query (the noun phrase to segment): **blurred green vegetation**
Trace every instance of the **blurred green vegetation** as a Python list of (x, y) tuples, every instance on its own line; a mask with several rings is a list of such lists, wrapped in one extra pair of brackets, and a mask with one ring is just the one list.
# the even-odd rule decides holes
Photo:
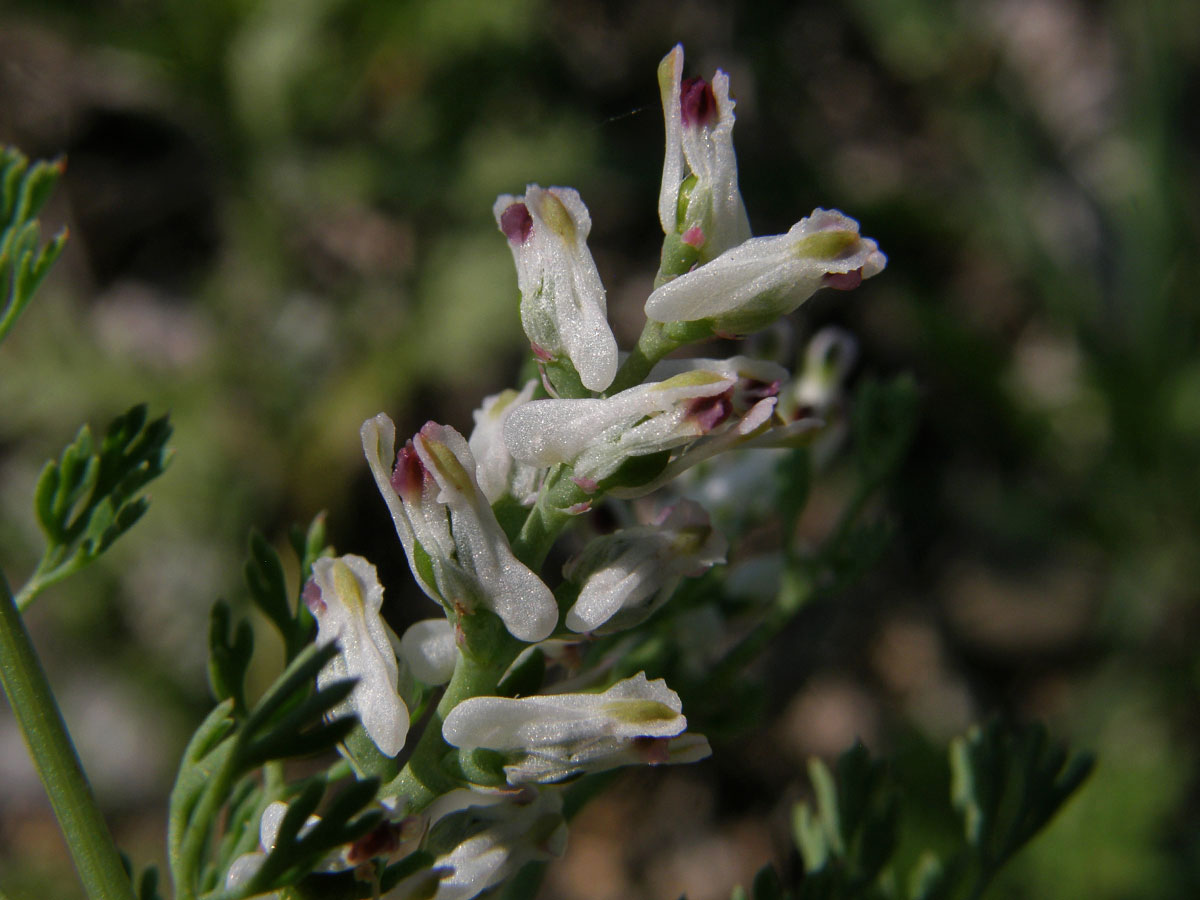
[[(161, 792), (205, 701), (203, 623), (216, 596), (244, 603), (239, 567), (250, 525), (281, 540), (286, 525), (328, 507), (331, 539), (378, 562), (397, 623), (429, 612), (411, 587), (387, 517), (365, 478), (356, 436), (362, 419), (384, 409), (411, 432), (432, 417), (468, 430), (478, 399), (512, 382), (523, 352), (510, 258), (489, 213), (495, 196), (534, 182), (577, 186), (592, 210), (592, 241), (620, 342), (629, 347), (657, 259), (661, 124), (653, 66), (677, 40), (687, 46), (689, 74), (731, 73), (742, 184), (755, 233), (778, 233), (818, 204), (845, 209), (890, 256), (888, 271), (853, 294), (819, 295), (794, 317), (802, 330), (837, 321), (861, 337), (864, 372), (913, 371), (924, 395), (924, 420), (890, 502), (898, 539), (884, 564), (835, 608), (806, 612), (770, 665), (774, 717), (762, 733), (792, 749), (729, 749), (713, 775), (719, 814), (778, 813), (780, 784), (801, 786), (803, 753), (841, 751), (858, 734), (917, 774), (936, 771), (947, 737), (993, 710), (1046, 718), (1054, 735), (1097, 752), (1099, 767), (1079, 798), (1016, 862), (992, 897), (1180, 898), (1200, 891), (1200, 651), (1200, 360), (1199, 139), (1193, 110), (1200, 95), (1200, 6), (1186, 0), (934, 0), (717, 4), (343, 0), (11, 0), (0, 13), (0, 139), (36, 156), (68, 155), (67, 175), (45, 218), (72, 230), (65, 257), (0, 354), (0, 540), (10, 578), (23, 578), (38, 551), (30, 498), (38, 467), (87, 419), (98, 427), (137, 400), (173, 415), (178, 452), (145, 520), (91, 579), (55, 588), (30, 619), (102, 797), (139, 863), (161, 851)], [(34, 895), (62, 856), (10, 731), (0, 731), (0, 884), (15, 899)], [(618, 889), (659, 897), (648, 861)], [(808, 528), (842, 482), (836, 468), (815, 491)], [(565, 877), (550, 882), (561, 896), (594, 897)]]

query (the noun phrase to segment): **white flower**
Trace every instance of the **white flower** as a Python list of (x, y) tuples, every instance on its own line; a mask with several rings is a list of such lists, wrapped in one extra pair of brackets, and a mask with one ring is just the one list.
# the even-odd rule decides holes
[(464, 438), (455, 429), (429, 422), (394, 456), (395, 428), (388, 416), (380, 414), (364, 423), (361, 432), (365, 454), (380, 492), (385, 499), (414, 574), (425, 593), (458, 617), (480, 604), (496, 613), (514, 637), (531, 642), (546, 638), (556, 626), (558, 611), (552, 592), (530, 569), (516, 559), (487, 499), (476, 482), (476, 463)]
[(542, 467), (565, 462), (573, 467), (576, 481), (589, 493), (630, 459), (675, 449), (727, 432), (734, 440), (759, 428), (771, 417), (780, 380), (787, 372), (774, 364), (737, 357), (726, 360), (690, 360), (660, 364), (651, 374), (651, 378), (662, 377), (602, 399), (539, 400), (528, 403), (511, 413), (505, 428), (505, 441), (515, 460)]
[(475, 426), (467, 442), (477, 464), (476, 474), (479, 486), (490, 503), (494, 504), (506, 494), (513, 496), (523, 505), (532, 505), (537, 495), (539, 469), (518, 463), (512, 457), (503, 439), (504, 425), (512, 411), (531, 400), (536, 384), (536, 380), (529, 380), (520, 392), (509, 389), (485, 398), (481, 407), (473, 413)]
[(653, 764), (691, 762), (708, 756), (711, 751), (703, 736), (682, 734), (687, 725), (678, 696), (660, 680), (650, 681), (641, 673), (598, 694), (582, 693), (531, 696), (526, 698), (472, 697), (452, 708), (443, 724), (443, 736), (448, 743), (465, 750), (484, 748), (499, 751), (511, 760), (503, 769), (510, 784), (557, 782), (583, 773), (601, 771), (637, 762)]
[(617, 369), (617, 345), (606, 318), (606, 295), (586, 242), (591, 226), (590, 215), (575, 189), (556, 187), (545, 189), (530, 184), (522, 198), (504, 194), (498, 198), (492, 210), (500, 230), (507, 236), (516, 266), (521, 294), (520, 312), (522, 324), (536, 354), (545, 361), (566, 355), (576, 369), (584, 386), (593, 391), (603, 391), (612, 381)]
[(777, 318), (794, 310), (819, 288), (850, 289), (883, 270), (887, 262), (874, 240), (860, 236), (858, 222), (835, 210), (817, 209), (782, 235), (750, 239), (693, 270), (656, 288), (646, 302), (645, 311), (649, 319), (660, 322), (712, 320), (716, 332), (742, 334), (764, 327)]
[(518, 792), (505, 795), (456, 790), (440, 798), (430, 809), (431, 828), (428, 845), (437, 854), (432, 869), (443, 874), (432, 900), (468, 900), (508, 879), (529, 862), (548, 860), (562, 855), (566, 847), (567, 827), (562, 815), (562, 796), (556, 791)]
[(579, 556), (570, 561), (563, 571), (569, 580), (583, 582), (579, 597), (566, 616), (566, 626), (576, 632), (600, 631), (605, 633), (633, 626), (644, 620), (669, 599), (682, 577), (700, 575), (717, 562), (724, 562), (728, 544), (722, 535), (713, 528), (704, 509), (691, 501), (683, 500), (667, 510), (652, 524), (627, 528), (592, 540)]
[(505, 441), (515, 460), (542, 467), (564, 462), (573, 466), (576, 478), (588, 491), (596, 489), (596, 483), (614, 473), (626, 460), (675, 448), (705, 434), (726, 417), (722, 398), (734, 385), (737, 379), (714, 371), (687, 372), (661, 382), (639, 385), (605, 399), (535, 400), (514, 411), (505, 426)]
[(350, 677), (358, 680), (349, 697), (332, 710), (333, 714), (352, 714), (357, 716), (369, 737), (386, 756), (394, 757), (404, 745), (409, 723), (407, 706), (397, 691), (398, 669), (389, 631), (380, 614), (383, 590), (373, 565), (359, 556), (347, 555), (336, 559), (322, 558), (313, 563), (313, 580), (305, 592), (305, 599), (318, 624), (317, 644), (323, 645), (336, 641), (340, 652), (318, 674), (318, 686), (323, 687), (334, 681)]
[(729, 97), (729, 78), (723, 71), (717, 71), (710, 84), (699, 78), (682, 80), (683, 48), (679, 44), (659, 63), (658, 76), (666, 129), (666, 150), (659, 202), (659, 216), (665, 234), (681, 234), (684, 243), (697, 249), (702, 263), (750, 238), (750, 227), (738, 184), (737, 164), (732, 142), (735, 103)]
[(400, 641), (399, 655), (415, 677), (426, 684), (439, 685), (449, 682), (453, 674), (459, 655), (455, 640), (453, 627), (446, 618), (417, 621), (406, 630)]

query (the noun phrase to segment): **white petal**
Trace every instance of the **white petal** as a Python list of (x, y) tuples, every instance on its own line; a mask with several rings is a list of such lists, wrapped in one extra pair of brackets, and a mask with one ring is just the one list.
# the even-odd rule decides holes
[[(413, 442), (417, 453), (441, 488), (440, 501), (449, 507), (459, 564), (470, 567), (485, 595), (485, 602), (504, 622), (509, 632), (519, 639), (532, 642), (548, 637), (557, 623), (558, 610), (551, 591), (534, 573), (514, 556), (487, 500), (475, 481), (476, 464), (465, 439), (453, 428), (429, 423)], [(453, 459), (440, 452), (439, 445), (449, 451)]]
[(443, 725), (443, 736), (450, 744), (467, 749), (482, 747), (499, 750), (514, 750), (573, 742), (600, 737), (627, 739), (642, 737), (672, 737), (684, 731), (686, 723), (678, 696), (662, 680), (648, 681), (643, 672), (634, 677), (615, 684), (602, 694), (576, 694), (542, 695), (519, 699), (492, 697), (475, 697), (464, 701), (451, 710)]
[(320, 558), (313, 564), (313, 578), (320, 589), (323, 608), (314, 612), (319, 628), (317, 642), (322, 645), (337, 640), (341, 652), (320, 673), (317, 684), (325, 685), (344, 676), (359, 679), (349, 698), (336, 708), (335, 712), (350, 712), (356, 715), (370, 738), (386, 756), (395, 756), (404, 745), (409, 723), (407, 707), (397, 691), (398, 669), (387, 628), (380, 615), (383, 590), (373, 566), (360, 556), (347, 555), (337, 559)]
[(661, 61), (658, 68), (658, 79), (664, 114), (666, 146), (659, 202), (659, 218), (665, 234), (677, 232), (678, 194), (684, 178), (685, 161), (682, 144), (682, 118), (680, 94), (684, 53), (682, 45), (676, 45)]
[(475, 427), (468, 440), (468, 445), (477, 463), (476, 475), (479, 486), (491, 504), (510, 491), (514, 461), (503, 440), (504, 425), (512, 411), (531, 400), (537, 381), (530, 379), (519, 393), (510, 389), (484, 399), (481, 409), (474, 411)]
[(415, 677), (426, 684), (439, 685), (450, 681), (459, 657), (452, 626), (444, 617), (416, 622), (406, 630), (400, 642), (400, 655)]

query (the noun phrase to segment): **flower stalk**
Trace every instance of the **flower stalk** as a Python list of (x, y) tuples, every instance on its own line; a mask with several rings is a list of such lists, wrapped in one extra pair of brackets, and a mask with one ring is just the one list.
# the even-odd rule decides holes
[(97, 804), (32, 642), (4, 576), (0, 572), (0, 680), (61, 828), (81, 880), (90, 900), (134, 900), (133, 890), (106, 824)]

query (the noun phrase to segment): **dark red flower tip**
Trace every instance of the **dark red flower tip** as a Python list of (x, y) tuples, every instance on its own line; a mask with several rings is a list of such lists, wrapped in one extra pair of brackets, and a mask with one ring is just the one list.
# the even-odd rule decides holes
[(689, 405), (686, 414), (688, 419), (695, 421), (700, 427), (702, 433), (707, 433), (726, 420), (733, 413), (732, 388), (719, 395), (694, 399)]
[(680, 98), (683, 125), (687, 127), (702, 127), (715, 124), (717, 113), (716, 101), (710, 84), (702, 78), (691, 78), (683, 81), (681, 85)]
[(844, 273), (828, 273), (824, 275), (822, 280), (823, 286), (829, 287), (838, 290), (851, 290), (860, 286), (863, 280), (861, 268)]
[(426, 471), (410, 439), (398, 452), (396, 462), (391, 475), (390, 481), (392, 486), (402, 498), (411, 498), (421, 493)]
[(526, 205), (521, 202), (516, 202), (507, 207), (500, 217), (500, 228), (511, 243), (519, 245), (525, 243), (531, 232), (533, 221)]

